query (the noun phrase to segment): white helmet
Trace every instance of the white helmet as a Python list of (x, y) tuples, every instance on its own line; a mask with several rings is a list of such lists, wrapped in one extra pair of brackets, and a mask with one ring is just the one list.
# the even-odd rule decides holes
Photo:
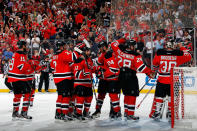
[(175, 45), (175, 44), (174, 40), (171, 39), (167, 41), (165, 45), (165, 48), (169, 48), (174, 49)]

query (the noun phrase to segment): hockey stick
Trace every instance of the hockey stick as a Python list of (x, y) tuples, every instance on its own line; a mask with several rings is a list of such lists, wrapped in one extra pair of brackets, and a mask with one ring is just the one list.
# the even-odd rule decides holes
[(146, 85), (150, 82), (151, 78), (148, 79), (148, 80), (142, 87), (139, 91), (139, 93), (143, 90)]
[(151, 91), (155, 85), (153, 85), (149, 90), (141, 101), (136, 108), (138, 109), (141, 105), (142, 103), (146, 98)]
[[(92, 82), (92, 76), (90, 72), (91, 85), (92, 83), (93, 87), (92, 85), (93, 91), (93, 93), (95, 97), (95, 98), (97, 102), (97, 99), (95, 91), (94, 84)], [(85, 57), (85, 61), (88, 67), (89, 70), (89, 66), (86, 58)]]

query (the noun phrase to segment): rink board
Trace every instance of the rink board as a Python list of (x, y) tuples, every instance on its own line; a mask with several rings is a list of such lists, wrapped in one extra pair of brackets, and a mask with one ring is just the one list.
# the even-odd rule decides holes
[[(153, 79), (149, 80), (149, 79), (146, 75), (141, 73), (137, 73), (138, 78), (139, 88), (141, 88), (145, 85), (144, 89), (140, 92), (143, 93), (147, 93), (152, 86), (154, 86), (154, 87), (151, 91), (152, 94), (153, 92), (154, 94), (155, 90), (156, 79)], [(185, 93), (188, 94), (197, 94), (197, 87), (195, 86), (197, 81), (194, 77), (190, 76), (186, 76), (184, 82), (185, 80)], [(5, 79), (1, 73), (0, 76), (0, 92), (9, 92), (9, 90), (4, 83)], [(56, 92), (56, 87), (53, 80), (52, 75), (50, 75), (49, 90), (51, 92)], [(93, 82), (95, 91), (97, 92), (97, 88), (99, 80), (95, 77), (95, 75), (92, 76), (94, 76), (93, 78)], [(38, 74), (36, 74), (36, 88), (38, 88), (39, 80), (40, 75)], [(43, 90), (41, 91), (44, 91), (44, 83), (43, 86)]]

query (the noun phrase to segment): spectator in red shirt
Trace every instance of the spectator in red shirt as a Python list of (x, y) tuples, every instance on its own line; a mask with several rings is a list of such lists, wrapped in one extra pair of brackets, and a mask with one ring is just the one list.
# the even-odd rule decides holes
[(81, 10), (79, 8), (78, 13), (75, 18), (75, 22), (78, 28), (79, 29), (80, 29), (83, 22), (85, 18), (81, 13)]

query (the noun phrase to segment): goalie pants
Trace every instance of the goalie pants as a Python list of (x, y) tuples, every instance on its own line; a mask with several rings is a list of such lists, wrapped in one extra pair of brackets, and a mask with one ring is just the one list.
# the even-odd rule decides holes
[(91, 103), (93, 96), (92, 88), (79, 85), (80, 86), (76, 86), (75, 91), (75, 93), (76, 97), (75, 95), (76, 101), (76, 111), (78, 114), (82, 114), (83, 107), (84, 105), (84, 110), (85, 112), (89, 112), (89, 111), (91, 104)]
[(12, 82), (13, 89), (14, 93), (14, 97), (13, 101), (14, 111), (19, 111), (20, 102), (23, 95), (23, 100), (22, 111), (28, 111), (29, 104), (29, 100), (30, 96), (31, 88), (26, 81), (15, 81), (17, 82)]
[(66, 79), (58, 83), (56, 83), (57, 90), (58, 96), (56, 103), (56, 110), (58, 113), (62, 113), (67, 115), (69, 112), (69, 105), (73, 90), (73, 82), (72, 80), (68, 80)]

